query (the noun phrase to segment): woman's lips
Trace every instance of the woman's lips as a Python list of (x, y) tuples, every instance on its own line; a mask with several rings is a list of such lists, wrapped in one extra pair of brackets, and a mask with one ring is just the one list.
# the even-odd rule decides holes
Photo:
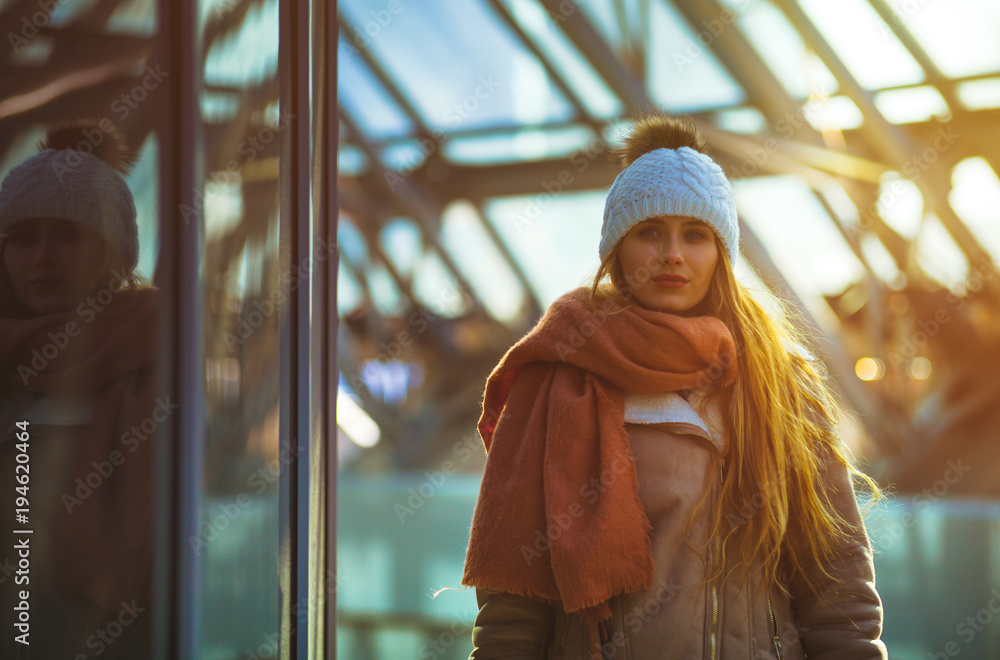
[(680, 281), (674, 280), (652, 280), (655, 285), (666, 288), (677, 288), (685, 286), (687, 282)]
[(43, 279), (38, 279), (31, 282), (31, 285), (38, 289), (45, 290), (50, 290), (61, 286), (64, 284), (65, 280), (57, 278), (45, 278)]

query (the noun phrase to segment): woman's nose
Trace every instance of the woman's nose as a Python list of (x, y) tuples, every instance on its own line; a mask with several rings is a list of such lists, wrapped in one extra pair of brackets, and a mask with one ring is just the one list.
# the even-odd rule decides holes
[(37, 242), (35, 253), (35, 263), (39, 265), (51, 263), (54, 259), (53, 246), (50, 240), (46, 238), (42, 238)]
[(664, 261), (674, 261), (681, 260), (683, 256), (680, 249), (680, 242), (674, 238), (668, 237), (660, 244), (660, 258)]

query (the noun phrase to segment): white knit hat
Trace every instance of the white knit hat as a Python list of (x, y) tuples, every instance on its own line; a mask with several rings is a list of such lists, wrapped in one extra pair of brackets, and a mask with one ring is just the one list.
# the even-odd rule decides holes
[(46, 148), (11, 170), (0, 186), (0, 235), (5, 235), (12, 225), (22, 220), (38, 218), (59, 218), (74, 221), (97, 232), (119, 252), (130, 270), (137, 266), (139, 245), (134, 200), (126, 181), (120, 172), (96, 155), (72, 149)]
[(711, 226), (728, 252), (731, 264), (735, 264), (738, 253), (739, 229), (737, 213), (732, 187), (721, 167), (707, 155), (686, 146), (677, 149), (661, 148), (647, 152), (638, 158), (617, 176), (607, 196), (599, 250), (602, 261), (618, 241), (634, 226), (645, 219), (662, 215), (686, 216), (701, 219)]

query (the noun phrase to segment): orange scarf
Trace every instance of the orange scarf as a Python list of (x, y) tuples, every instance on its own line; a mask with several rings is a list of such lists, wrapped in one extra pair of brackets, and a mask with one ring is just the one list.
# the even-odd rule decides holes
[[(131, 430), (164, 415), (172, 402), (157, 396), (156, 356), (157, 334), (157, 288), (138, 289), (134, 294), (119, 291), (99, 313), (80, 314), (75, 310), (24, 319), (0, 319), (0, 369), (9, 386), (44, 393), (89, 393), (97, 395), (92, 422), (83, 429), (64, 490), (67, 495), (78, 498), (77, 476), (84, 482), (97, 471), (94, 462), (110, 473), (89, 495), (73, 504), (71, 515), (61, 503), (57, 530), (56, 579), (68, 593), (83, 595), (117, 613), (123, 600), (148, 600), (151, 593), (152, 537), (154, 529), (155, 444), (151, 437), (139, 442)], [(42, 364), (32, 350), (52, 358)], [(24, 367), (32, 368), (35, 373), (23, 372)]]
[(604, 314), (621, 308), (609, 300), (597, 298), (598, 312), (589, 305), (589, 287), (580, 287), (557, 298), (532, 330), (508, 350), (488, 378), (478, 428), (488, 454), (472, 524), (462, 584), (531, 597), (579, 614), (587, 621), (592, 657), (601, 658), (599, 626), (612, 616), (607, 599), (650, 587), (653, 569), (651, 527), (638, 496), (638, 481), (624, 420), (624, 392), (653, 393), (703, 387), (716, 380), (724, 386), (734, 383), (737, 372), (735, 341), (725, 324), (714, 316), (683, 317), (634, 305), (619, 313)]

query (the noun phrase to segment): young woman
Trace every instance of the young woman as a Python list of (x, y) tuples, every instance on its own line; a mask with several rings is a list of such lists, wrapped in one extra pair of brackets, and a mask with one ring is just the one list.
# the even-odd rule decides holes
[(487, 381), (479, 428), (488, 454), (470, 537), (462, 584), (476, 587), (479, 610), (473, 633), (473, 658), (660, 659), (670, 658), (815, 660), (887, 658), (871, 546), (853, 488), (855, 477), (868, 485), (876, 502), (882, 494), (877, 484), (853, 466), (835, 430), (840, 411), (827, 389), (823, 367), (803, 348), (809, 341), (779, 300), (772, 300), (780, 314), (770, 313), (732, 276), (740, 235), (731, 185), (694, 126), (671, 117), (653, 115), (637, 121), (620, 152), (623, 168), (607, 196), (600, 246), (601, 265), (591, 286), (569, 291), (554, 302), (537, 325), (506, 353)]
[(153, 444), (148, 438), (150, 422), (159, 418), (155, 365), (156, 290), (134, 273), (138, 257), (136, 209), (124, 176), (134, 162), (119, 135), (94, 122), (80, 122), (50, 130), (38, 153), (11, 171), (0, 186), (0, 539), (0, 565), (19, 568), (26, 559), (27, 570), (16, 575), (3, 572), (2, 658), (147, 657), (149, 653), (153, 496)]

